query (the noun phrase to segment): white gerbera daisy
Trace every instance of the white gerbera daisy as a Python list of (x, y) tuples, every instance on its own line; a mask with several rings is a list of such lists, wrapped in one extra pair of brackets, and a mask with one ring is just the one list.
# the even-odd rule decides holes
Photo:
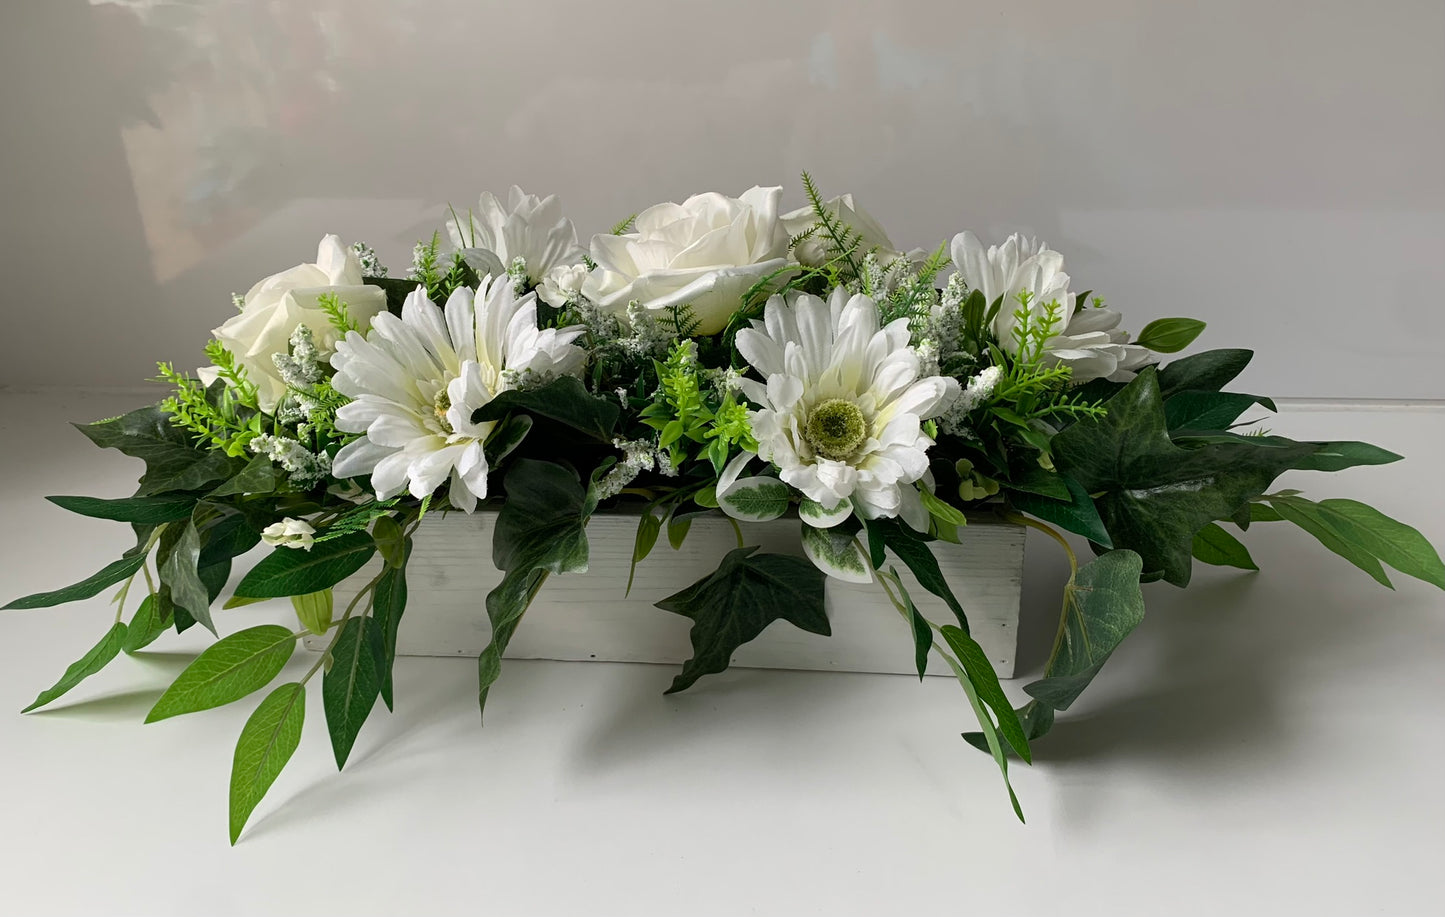
[(826, 508), (851, 500), (856, 514), (865, 519), (900, 515), (915, 528), (927, 530), (927, 514), (913, 485), (929, 470), (926, 452), (934, 441), (921, 430), (921, 422), (942, 412), (960, 392), (957, 380), (939, 376), (920, 378), (920, 358), (910, 346), (909, 322), (902, 318), (880, 328), (880, 310), (872, 299), (836, 288), (828, 301), (803, 293), (789, 302), (775, 295), (766, 303), (764, 320), (738, 332), (735, 346), (765, 380), (740, 379), (741, 390), (760, 408), (749, 415), (760, 457), (777, 465), (782, 480)]
[(957, 270), (971, 290), (980, 290), (988, 304), (1002, 297), (1002, 305), (992, 328), (1002, 348), (1015, 355), (1020, 347), (1013, 333), (1019, 322), (1020, 303), (1017, 298), (1021, 292), (1029, 294), (1027, 310), (1030, 322), (1041, 320), (1050, 309), (1058, 315), (1057, 331), (1044, 343), (1045, 352), (1049, 359), (1069, 366), (1076, 383), (1102, 377), (1123, 381), (1134, 378), (1134, 371), (1149, 358), (1146, 349), (1128, 343), (1129, 335), (1118, 328), (1122, 316), (1106, 308), (1076, 309), (1076, 294), (1069, 290), (1070, 276), (1063, 271), (1063, 256), (1034, 239), (1014, 234), (1001, 245), (986, 248), (972, 232), (961, 233), (953, 239), (951, 252)]
[(366, 338), (352, 331), (337, 346), (333, 384), (338, 391), (354, 400), (337, 410), (337, 429), (366, 435), (342, 448), (332, 469), (338, 479), (371, 474), (372, 487), (381, 500), (407, 490), (417, 499), (432, 494), (450, 477), (449, 499), (454, 506), (470, 513), (487, 492), (488, 467), (482, 445), (495, 423), (472, 424), (471, 415), (529, 371), (544, 376), (580, 374), (584, 353), (571, 343), (583, 329), (538, 329), (534, 294), (516, 298), (509, 276), (484, 279), (475, 294), (468, 287), (455, 290), (442, 310), (432, 303), (420, 287), (407, 297), (400, 318), (384, 312), (376, 317)]

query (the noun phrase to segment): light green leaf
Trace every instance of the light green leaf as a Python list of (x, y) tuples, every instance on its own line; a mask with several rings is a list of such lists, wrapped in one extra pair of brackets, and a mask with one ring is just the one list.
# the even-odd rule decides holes
[(840, 524), (852, 515), (854, 508), (851, 499), (845, 498), (830, 508), (805, 497), (799, 502), (798, 513), (803, 522), (811, 527), (826, 529)]
[(334, 597), (332, 588), (316, 592), (291, 597), (291, 602), (301, 624), (311, 633), (317, 635), (325, 634), (332, 624), (334, 609)]
[(30, 595), (13, 601), (4, 606), (5, 609), (30, 609), (52, 606), (93, 597), (106, 588), (130, 577), (137, 573), (146, 560), (146, 555), (138, 551), (114, 562), (82, 581), (60, 590)]
[(384, 651), (382, 631), (371, 617), (353, 617), (346, 621), (331, 650), (333, 665), (324, 673), (322, 693), (327, 723), (338, 770), (344, 766), (358, 734), (374, 705), (380, 690)]
[(183, 671), (157, 702), (146, 718), (147, 724), (174, 716), (209, 709), (235, 701), (263, 687), (278, 675), (294, 651), (297, 637), (284, 627), (276, 625), (260, 625), (229, 635), (207, 648)]
[(400, 525), (393, 517), (387, 515), (377, 516), (373, 523), (372, 530), (373, 540), (387, 566), (396, 567), (401, 565), (403, 556), (405, 535)]
[(304, 722), (305, 708), (305, 686), (294, 682), (280, 686), (266, 697), (247, 721), (238, 740), (233, 759), (229, 797), (229, 835), (232, 846), (236, 843), (247, 820), (298, 746)]
[(737, 480), (726, 492), (718, 495), (719, 506), (728, 515), (740, 521), (751, 522), (763, 522), (778, 518), (786, 512), (790, 504), (790, 488), (779, 479), (767, 476), (756, 476)]
[(919, 495), (922, 503), (932, 517), (945, 525), (960, 527), (967, 525), (967, 518), (962, 510), (948, 503), (931, 492), (924, 488), (919, 488)]
[(636, 533), (625, 595), (629, 595), (634, 581), (637, 565), (649, 555), (656, 543), (661, 531), (662, 520), (649, 509), (640, 516)]
[(81, 659), (69, 666), (58, 682), (50, 688), (40, 693), (33, 702), (20, 712), (25, 713), (50, 703), (62, 696), (86, 678), (102, 670), (120, 651), (126, 637), (127, 629), (125, 624), (117, 621), (97, 644), (90, 649)]
[(1193, 555), (1199, 561), (1213, 565), (1226, 566), (1255, 571), (1259, 569), (1252, 559), (1246, 547), (1230, 533), (1215, 523), (1209, 523), (1194, 536)]
[(1190, 344), (1202, 333), (1206, 326), (1204, 322), (1188, 318), (1162, 318), (1150, 322), (1142, 329), (1136, 342), (1139, 345), (1159, 353), (1174, 353), (1182, 350)]
[[(693, 653), (666, 693), (683, 691), (704, 675), (722, 672), (729, 666), (734, 650), (755, 638), (775, 620), (784, 620), (808, 632), (828, 636), (831, 631), (824, 606), (824, 576), (804, 559), (789, 555), (755, 554), (757, 547), (735, 548), (724, 557), (717, 570), (691, 586), (656, 603), (659, 608), (693, 619), (690, 635)], [(805, 527), (805, 531), (821, 531)]]
[(188, 518), (197, 502), (195, 496), (181, 495), (168, 495), (151, 497), (133, 497), (118, 499), (106, 499), (83, 496), (48, 496), (47, 500), (64, 509), (88, 517), (146, 525), (156, 525)]
[(372, 537), (365, 531), (350, 533), (314, 544), (310, 551), (282, 546), (278, 546), (252, 569), (235, 589), (236, 597), (275, 598), (320, 591), (334, 586), (359, 570), (370, 560), (376, 550)]
[(847, 531), (845, 527), (821, 529), (806, 525), (802, 525), (802, 545), (805, 553), (817, 568), (826, 574), (842, 581), (857, 583), (869, 583), (873, 581), (872, 568), (855, 532)]
[(684, 543), (692, 523), (692, 517), (688, 515), (679, 515), (675, 512), (668, 517), (667, 528), (667, 535), (670, 546), (675, 550), (680, 549)]
[(1363, 503), (1345, 499), (1329, 499), (1316, 503), (1295, 495), (1277, 494), (1269, 496), (1269, 503), (1280, 516), (1306, 530), (1328, 548), (1362, 569), (1384, 585), (1393, 587), (1380, 564), (1385, 564), (1404, 574), (1445, 589), (1445, 565), (1432, 545), (1416, 530)]

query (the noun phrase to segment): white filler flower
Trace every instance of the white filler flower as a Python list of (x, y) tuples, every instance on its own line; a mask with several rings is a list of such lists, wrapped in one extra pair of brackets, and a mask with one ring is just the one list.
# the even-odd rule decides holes
[(697, 194), (680, 203), (658, 203), (637, 215), (634, 232), (621, 235), (599, 234), (591, 240), (591, 256), (598, 266), (583, 285), (582, 295), (617, 314), (622, 314), (632, 300), (652, 311), (690, 304), (699, 323), (697, 334), (714, 334), (723, 330), (729, 317), (740, 306), (743, 295), (759, 280), (789, 264), (787, 253), (789, 237), (781, 223), (778, 210), (783, 189), (754, 187), (734, 199), (718, 193)]
[(406, 298), (400, 319), (386, 312), (376, 317), (366, 338), (352, 331), (337, 347), (333, 385), (354, 400), (337, 411), (337, 429), (366, 435), (342, 448), (332, 469), (338, 479), (370, 474), (373, 489), (381, 500), (407, 490), (418, 499), (433, 493), (450, 478), (449, 499), (454, 506), (470, 513), (487, 492), (487, 463), (482, 445), (495, 423), (472, 424), (472, 413), (528, 374), (541, 378), (580, 373), (584, 352), (571, 343), (583, 329), (538, 329), (535, 294), (516, 297), (510, 277), (486, 278), (476, 292), (462, 287), (439, 310), (419, 288)]
[(313, 548), (315, 530), (309, 523), (301, 519), (287, 517), (262, 529), (261, 538), (264, 543), (270, 546), (283, 546), (289, 548), (309, 551)]
[(986, 248), (971, 231), (953, 237), (951, 252), (955, 266), (971, 290), (980, 290), (989, 304), (1002, 295), (1004, 301), (992, 328), (1002, 347), (1013, 354), (1019, 350), (1013, 332), (1018, 324), (1019, 292), (1029, 294), (1028, 314), (1031, 322), (1042, 320), (1051, 308), (1058, 310), (1058, 329), (1044, 345), (1047, 356), (1069, 366), (1076, 383), (1102, 377), (1125, 381), (1134, 377), (1134, 371), (1146, 361), (1149, 353), (1143, 348), (1128, 343), (1129, 335), (1118, 328), (1122, 316), (1106, 308), (1076, 308), (1076, 295), (1069, 290), (1070, 277), (1063, 271), (1063, 256), (1033, 239), (1015, 233), (1001, 245)]
[(872, 299), (837, 288), (827, 301), (805, 293), (788, 302), (776, 295), (767, 302), (763, 321), (737, 333), (737, 349), (765, 380), (741, 379), (742, 392), (761, 408), (749, 415), (760, 457), (779, 466), (781, 479), (826, 508), (850, 499), (860, 518), (900, 516), (916, 528), (927, 529), (927, 514), (913, 484), (929, 470), (926, 452), (934, 441), (921, 430), (921, 421), (943, 412), (960, 391), (957, 380), (939, 376), (920, 378), (919, 357), (909, 346), (908, 320), (902, 318), (880, 328), (879, 309)]
[(518, 258), (522, 259), (529, 282), (538, 285), (554, 267), (579, 264), (586, 253), (579, 244), (574, 224), (563, 216), (560, 202), (554, 194), (543, 198), (525, 193), (519, 186), (512, 186), (505, 205), (490, 192), (481, 193), (476, 211), (447, 222), (447, 230), (453, 244), (480, 273), (500, 275), (506, 272)]

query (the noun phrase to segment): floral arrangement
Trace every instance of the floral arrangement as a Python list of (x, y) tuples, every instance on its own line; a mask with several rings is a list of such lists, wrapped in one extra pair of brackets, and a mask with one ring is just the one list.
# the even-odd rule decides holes
[[(676, 548), (697, 516), (722, 514), (738, 529), (738, 544), (708, 577), (656, 604), (691, 619), (693, 654), (669, 688), (675, 692), (727, 667), (732, 652), (777, 619), (825, 635), (824, 577), (878, 586), (901, 618), (899, 652), (912, 652), (921, 677), (931, 653), (948, 661), (979, 724), (965, 739), (992, 755), (1004, 777), (1075, 700), (1143, 615), (1142, 581), (1188, 585), (1193, 561), (1256, 570), (1236, 531), (1264, 522), (1291, 522), (1388, 587), (1385, 566), (1445, 588), (1445, 565), (1419, 532), (1358, 502), (1269, 490), (1280, 473), (1393, 462), (1400, 456), (1361, 442), (1295, 442), (1239, 421), (1269, 398), (1224, 390), (1252, 358), (1248, 350), (1214, 350), (1168, 361), (1200, 335), (1204, 323), (1179, 317), (1151, 322), (1132, 338), (1100, 298), (1078, 291), (1058, 252), (1018, 234), (993, 247), (965, 231), (932, 252), (902, 251), (850, 195), (826, 200), (804, 174), (807, 207), (782, 213), (782, 188), (752, 188), (735, 199), (713, 192), (650, 207), (582, 245), (555, 197), (489, 195), (416, 248), (407, 277), (391, 277), (369, 248), (325, 237), (315, 260), (259, 281), (205, 348), (210, 364), (192, 374), (161, 364), (169, 395), (154, 406), (78, 428), (92, 441), (145, 462), (132, 498), (49, 497), (65, 510), (131, 525), (136, 546), (85, 581), (7, 605), (27, 609), (85, 599), (119, 585), (113, 626), (26, 710), (48, 704), (117, 657), (197, 624), (217, 634), (216, 614), (234, 559), (261, 543), (271, 547), (220, 607), (290, 597), (300, 624), (245, 627), (210, 644), (158, 699), (146, 722), (236, 702), (272, 684), (305, 634), (329, 635), (329, 647), (303, 677), (270, 688), (244, 726), (236, 747), (229, 791), (231, 843), (298, 744), (309, 688), (316, 676), (339, 768), (378, 698), (393, 706), (392, 668), (413, 534), (430, 513), (497, 511), (491, 561), (504, 576), (484, 601), (493, 636), (479, 659), (479, 701), (484, 707), (509, 641), (548, 576), (587, 570), (589, 517), (626, 501), (641, 506), (633, 564), (650, 554), (664, 529)], [(1071, 567), (1054, 647), (1025, 707), (1014, 710), (967, 624), (967, 602), (940, 574), (931, 546), (988, 514), (1044, 530), (1062, 546)], [(750, 548), (744, 525), (794, 514), (806, 558)], [(955, 621), (926, 621), (897, 573), (899, 563), (952, 610)], [(333, 607), (332, 589), (380, 555), (380, 568), (344, 610)], [(1086, 538), (1097, 556), (1082, 564), (1060, 530)]]

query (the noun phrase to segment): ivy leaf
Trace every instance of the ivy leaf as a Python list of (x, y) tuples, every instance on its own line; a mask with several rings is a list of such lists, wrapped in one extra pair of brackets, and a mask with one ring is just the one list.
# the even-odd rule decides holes
[(35, 700), (20, 712), (26, 713), (53, 702), (91, 675), (96, 674), (118, 655), (125, 640), (127, 632), (126, 624), (116, 622), (107, 633), (79, 660), (68, 667), (58, 682), (38, 695)]
[(1174, 394), (1165, 401), (1166, 424), (1170, 431), (1183, 430), (1223, 430), (1236, 422), (1241, 415), (1256, 403), (1272, 411), (1277, 410), (1274, 402), (1266, 397), (1239, 393), (1199, 391), (1190, 390)]
[(1204, 352), (1171, 362), (1158, 371), (1158, 386), (1162, 397), (1167, 398), (1178, 392), (1188, 390), (1219, 391), (1241, 373), (1252, 360), (1253, 351), (1241, 349), (1218, 349)]
[(406, 567), (413, 545), (412, 538), (405, 538), (401, 563), (383, 571), (373, 591), (372, 602), (372, 617), (382, 634), (382, 662), (380, 670), (380, 694), (389, 711), (393, 708), (393, 668), (399, 624), (405, 609), (408, 595), (406, 577)]
[(268, 684), (282, 669), (294, 651), (297, 637), (286, 628), (276, 625), (260, 625), (227, 636), (204, 650), (176, 679), (156, 703), (144, 722), (153, 723), (174, 716), (218, 707), (240, 699)]
[(595, 503), (574, 473), (558, 464), (523, 458), (514, 464), (504, 480), (507, 498), (497, 516), (493, 540), (493, 562), (504, 574), (502, 581), (486, 596), (486, 608), (492, 628), (491, 640), (478, 659), (479, 681), (479, 707), (484, 711), (490, 688), (500, 675), (502, 657), (521, 618), (549, 573), (585, 572), (590, 559), (585, 524)]
[(236, 474), (210, 492), (207, 496), (212, 498), (224, 496), (273, 494), (283, 475), (266, 455), (257, 455), (243, 468)]
[(1033, 492), (1020, 492), (1016, 490), (1009, 494), (1009, 500), (1018, 511), (1058, 525), (1068, 531), (1084, 536), (1094, 543), (1107, 548), (1112, 547), (1112, 541), (1092, 498), (1080, 483), (1071, 477), (1054, 474), (1056, 479), (1067, 495), (1067, 499), (1056, 499)]
[(146, 559), (146, 554), (137, 551), (114, 562), (82, 581), (59, 590), (26, 596), (12, 601), (3, 609), (28, 609), (48, 607), (93, 597), (106, 588), (130, 577), (139, 571)]
[(610, 443), (621, 412), (620, 405), (611, 399), (601, 398), (590, 393), (579, 379), (571, 376), (562, 376), (538, 388), (526, 390), (510, 390), (503, 392), (473, 413), (472, 423), (501, 420), (513, 411), (519, 410), (560, 423), (601, 442)]
[(1192, 550), (1194, 558), (1202, 562), (1219, 566), (1227, 566), (1254, 571), (1259, 570), (1245, 546), (1235, 537), (1216, 523), (1210, 523), (1196, 533)]
[(118, 499), (106, 499), (83, 496), (51, 496), (44, 498), (66, 510), (89, 517), (145, 525), (154, 525), (189, 518), (197, 501), (195, 497), (181, 494), (151, 497), (134, 497)]
[(781, 517), (787, 510), (790, 504), (790, 488), (779, 479), (768, 476), (756, 476), (738, 480), (722, 493), (718, 494), (719, 507), (732, 518), (747, 522), (765, 522)]
[[(200, 539), (194, 524), (188, 521), (179, 538), (171, 548), (159, 571), (161, 580), (169, 587), (172, 602), (178, 608), (183, 610), (215, 635), (216, 631), (210, 615), (210, 591), (199, 575)], [(223, 573), (229, 574), (229, 565)]]
[[(735, 548), (724, 557), (717, 570), (691, 586), (656, 603), (657, 607), (690, 618), (694, 622), (690, 632), (693, 653), (666, 693), (682, 692), (702, 676), (727, 670), (734, 650), (758, 636), (772, 621), (783, 620), (808, 632), (828, 636), (831, 632), (824, 606), (824, 574), (804, 559), (789, 555), (755, 554), (756, 547)], [(804, 527), (804, 532), (820, 530)]]
[(1113, 545), (1140, 554), (1146, 579), (1162, 579), (1182, 587), (1190, 580), (1194, 534), (1213, 520), (1229, 518), (1251, 498), (1262, 493), (1279, 474), (1317, 452), (1318, 444), (1252, 437), (1217, 438), (1183, 447), (1172, 442), (1168, 434), (1156, 369), (1147, 367), (1109, 402), (1107, 416), (1081, 420), (1053, 437), (1054, 460), (1060, 472), (1078, 481), (1091, 495)]
[(358, 531), (314, 544), (310, 551), (282, 546), (276, 547), (270, 555), (262, 559), (236, 586), (235, 596), (245, 598), (276, 598), (321, 591), (334, 586), (362, 568), (376, 552), (376, 546), (368, 532)]
[(354, 617), (347, 620), (331, 651), (333, 664), (324, 674), (322, 692), (327, 724), (338, 769), (344, 766), (358, 734), (374, 705), (380, 690), (384, 650), (382, 630), (371, 617)]
[(1057, 710), (1066, 710), (1090, 683), (1114, 650), (1144, 617), (1144, 604), (1139, 580), (1143, 565), (1138, 554), (1127, 550), (1114, 550), (1101, 555), (1091, 563), (1080, 568), (1065, 589), (1065, 617), (1062, 644), (1044, 678), (1025, 686), (1024, 690), (1031, 696)]
[(231, 477), (238, 462), (221, 452), (199, 448), (187, 433), (170, 423), (170, 416), (157, 406), (149, 406), (114, 419), (76, 427), (101, 448), (115, 448), (125, 454), (142, 460), (147, 465), (138, 496), (147, 496), (165, 492), (198, 490), (211, 483)]
[(298, 746), (304, 722), (305, 708), (305, 685), (294, 682), (280, 686), (266, 697), (247, 721), (238, 740), (233, 759), (229, 796), (229, 842), (234, 846), (247, 820)]

